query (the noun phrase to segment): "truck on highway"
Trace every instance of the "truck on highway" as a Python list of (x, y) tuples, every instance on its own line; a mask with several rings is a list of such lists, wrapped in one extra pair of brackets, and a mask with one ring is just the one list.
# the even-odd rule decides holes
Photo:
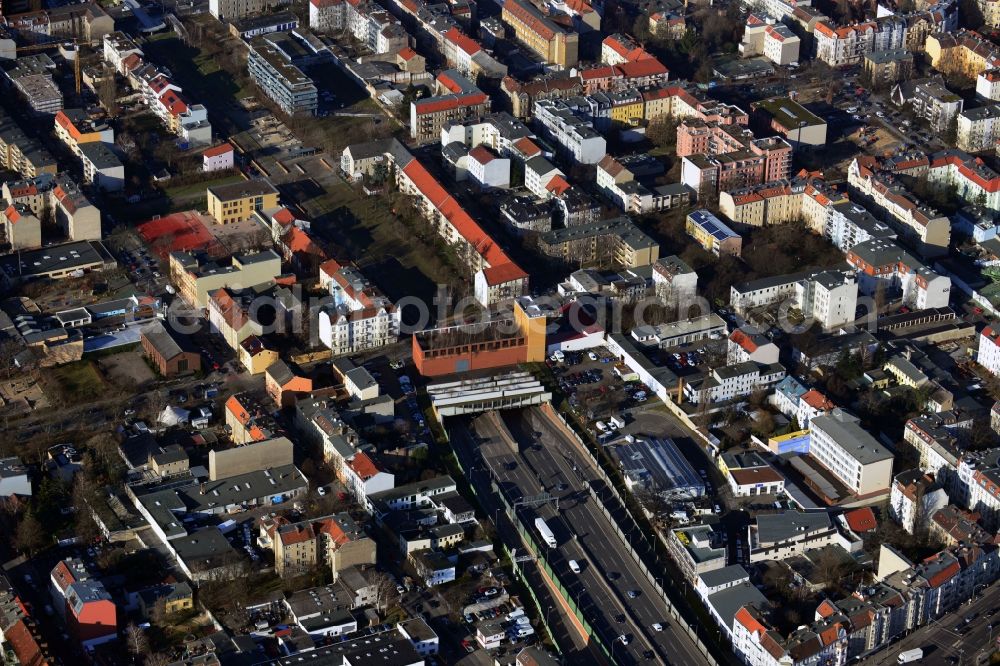
[(546, 523), (544, 519), (540, 517), (537, 517), (534, 522), (535, 527), (538, 532), (547, 545), (551, 548), (556, 548), (558, 544), (553, 533)]
[(916, 648), (899, 653), (897, 660), (897, 663), (904, 664), (921, 660), (923, 656), (923, 652), (922, 648)]

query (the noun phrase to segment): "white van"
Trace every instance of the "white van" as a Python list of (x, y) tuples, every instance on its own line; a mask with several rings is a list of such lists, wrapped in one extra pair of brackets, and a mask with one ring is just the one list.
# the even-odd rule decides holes
[(563, 362), (565, 358), (564, 354), (561, 350), (557, 350), (553, 352), (550, 358), (556, 362)]
[(620, 429), (625, 427), (625, 423), (624, 419), (616, 416), (609, 417), (609, 426), (615, 429)]
[(572, 572), (578, 575), (581, 571), (579, 564), (575, 559), (571, 559), (568, 564)]
[(596, 421), (595, 426), (599, 432), (604, 432), (608, 430), (608, 426), (602, 421)]

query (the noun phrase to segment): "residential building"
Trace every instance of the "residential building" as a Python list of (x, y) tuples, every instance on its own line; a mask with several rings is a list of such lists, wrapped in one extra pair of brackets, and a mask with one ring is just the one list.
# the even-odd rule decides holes
[(840, 534), (826, 512), (818, 512), (785, 511), (771, 514), (758, 514), (754, 521), (748, 528), (748, 541), (751, 563), (766, 561), (780, 561), (801, 554), (807, 550), (820, 548), (837, 543), (841, 540)]
[(204, 150), (202, 154), (203, 158), (203, 165), (202, 170), (205, 172), (210, 172), (231, 169), (235, 166), (234, 157), (234, 150), (231, 144), (227, 142)]
[(231, 21), (254, 15), (263, 14), (269, 9), (281, 3), (277, 0), (209, 0), (209, 12), (220, 21)]
[(942, 487), (936, 483), (934, 478), (918, 468), (901, 472), (894, 478), (890, 496), (889, 510), (890, 516), (910, 534), (923, 533), (930, 528), (932, 515), (949, 504), (948, 495)]
[(989, 167), (983, 160), (957, 150), (946, 150), (931, 155), (927, 172), (927, 181), (933, 192), (948, 192), (954, 187), (954, 195), (968, 203), (982, 206), (993, 211), (1000, 211), (1000, 175)]
[(770, 396), (770, 402), (780, 412), (789, 418), (794, 419), (799, 428), (808, 429), (811, 419), (816, 416), (830, 412), (836, 406), (829, 399), (816, 389), (809, 389), (792, 376), (788, 376), (776, 385), (774, 393)]
[(730, 228), (705, 208), (691, 212), (686, 219), (686, 231), (705, 250), (717, 256), (731, 255), (739, 257), (742, 249), (742, 237)]
[(673, 529), (667, 534), (667, 548), (679, 567), (684, 578), (693, 584), (698, 578), (706, 573), (723, 569), (726, 565), (726, 549), (721, 529), (712, 523)]
[(328, 283), (333, 302), (319, 311), (319, 339), (329, 348), (334, 356), (354, 354), (395, 343), (398, 338), (400, 329), (400, 313), (393, 303), (374, 287), (368, 281), (358, 270), (352, 267), (332, 266), (330, 261), (323, 265), (322, 271), (330, 276)]
[(473, 277), (475, 296), (480, 303), (493, 304), (523, 295), (527, 289), (528, 275), (511, 260), (500, 244), (491, 239), (475, 220), (444, 189), (419, 161), (412, 156), (400, 142), (391, 139), (362, 146), (352, 146), (344, 150), (341, 167), (347, 173), (371, 173), (382, 164), (379, 155), (387, 162), (401, 192), (412, 196), (418, 212), (433, 225), (448, 243), (456, 246), (459, 257), (465, 261)]
[(410, 107), (410, 136), (420, 144), (432, 142), (439, 139), (444, 128), (453, 123), (460, 123), (490, 114), (491, 104), (489, 97), (458, 71), (453, 68), (440, 73), (435, 80), (435, 93), (431, 96), (412, 101)]
[(169, 258), (171, 283), (177, 287), (178, 294), (189, 304), (198, 308), (207, 308), (210, 293), (220, 288), (237, 289), (248, 289), (255, 286), (272, 282), (281, 272), (281, 259), (272, 249), (252, 254), (243, 254), (230, 256), (228, 265), (211, 260), (205, 255), (194, 255), (182, 252), (171, 253)]
[(249, 74), (258, 87), (286, 114), (291, 116), (314, 115), (318, 106), (318, 92), (311, 79), (303, 73), (297, 64), (315, 61), (318, 57), (309, 41), (300, 37), (294, 30), (258, 36), (250, 40), (247, 64)]
[(934, 209), (920, 203), (918, 199), (900, 186), (894, 174), (881, 170), (878, 158), (860, 157), (853, 160), (848, 170), (848, 181), (852, 197), (859, 203), (863, 203), (881, 214), (882, 219), (915, 247), (922, 256), (933, 257), (946, 253), (950, 240), (951, 220)]
[(117, 640), (118, 636), (117, 625), (117, 608), (110, 595), (101, 582), (94, 580), (82, 580), (70, 584), (65, 591), (66, 623), (69, 633), (85, 648), (91, 648), (104, 643)]
[(830, 213), (829, 205), (846, 201), (845, 194), (827, 186), (817, 174), (800, 174), (794, 178), (768, 182), (748, 187), (724, 190), (719, 193), (719, 207), (724, 216), (735, 223), (750, 226), (764, 226), (804, 221), (807, 227), (817, 233), (824, 235)]
[(970, 152), (978, 152), (994, 150), (1000, 138), (1000, 105), (994, 104), (962, 111), (957, 117), (956, 144), (959, 149)]
[(511, 28), (515, 40), (543, 61), (567, 69), (578, 65), (579, 35), (574, 31), (563, 27), (545, 16), (528, 0), (505, 0), (502, 6), (501, 18), (504, 23)]
[(375, 565), (376, 559), (375, 543), (347, 512), (290, 524), (284, 520), (262, 522), (260, 541), (274, 552), (276, 573), (282, 577), (293, 577), (310, 571), (319, 566), (329, 566), (335, 581), (340, 572), (350, 567)]
[(140, 343), (147, 357), (163, 377), (169, 377), (189, 373), (195, 373), (201, 370), (201, 355), (195, 350), (186, 350), (177, 336), (169, 331), (167, 327), (159, 320), (155, 319), (149, 323), (143, 326), (140, 331)]
[(693, 404), (724, 402), (740, 397), (745, 397), (756, 391), (765, 389), (779, 382), (786, 374), (785, 368), (778, 363), (762, 364), (749, 361), (715, 368), (705, 375), (688, 378), (683, 387), (684, 397)]
[(1000, 334), (991, 326), (987, 326), (980, 332), (976, 360), (977, 362), (995, 376), (1000, 376)]
[(111, 192), (121, 191), (125, 184), (125, 169), (120, 159), (108, 148), (107, 144), (99, 142), (92, 142), (80, 145), (79, 154), (83, 168), (84, 182), (106, 191)]
[(905, 81), (896, 85), (893, 89), (891, 97), (893, 102), (899, 105), (910, 104), (915, 115), (927, 121), (931, 131), (944, 135), (954, 131), (958, 116), (963, 112), (964, 100), (958, 95), (948, 90), (941, 78), (935, 78), (921, 81)]
[[(23, 178), (32, 179), (44, 174), (56, 175), (57, 170), (56, 161), (48, 151), (35, 139), (26, 135), (17, 123), (0, 109), (0, 166), (21, 175)], [(7, 201), (12, 201), (8, 196)]]
[(593, 264), (634, 268), (651, 264), (659, 258), (659, 245), (626, 217), (620, 217), (548, 231), (538, 237), (539, 249), (544, 255), (555, 258), (570, 264)]
[(279, 203), (277, 189), (266, 180), (251, 180), (224, 185), (209, 187), (207, 191), (207, 211), (218, 223), (225, 224), (245, 221), (251, 218), (254, 212), (278, 207)]
[(345, 0), (310, 0), (309, 9), (309, 28), (315, 32), (337, 32), (345, 28)]
[(0, 222), (3, 226), (4, 232), (4, 241), (10, 245), (12, 250), (18, 251), (38, 248), (42, 246), (41, 222), (28, 206), (22, 203), (8, 205), (0, 216)]
[(809, 455), (828, 470), (855, 495), (863, 497), (885, 493), (890, 490), (893, 455), (873, 437), (861, 427), (859, 419), (838, 407), (829, 413), (813, 417), (810, 424), (811, 435)]
[(675, 255), (656, 260), (652, 265), (652, 275), (653, 287), (656, 295), (667, 308), (676, 308), (678, 312), (687, 312), (687, 307), (696, 299), (698, 277), (696, 272), (681, 259)]
[(607, 153), (607, 144), (603, 136), (595, 130), (592, 123), (577, 113), (577, 109), (565, 101), (545, 99), (535, 102), (534, 117), (545, 135), (557, 144), (557, 150), (568, 159), (574, 162), (584, 164), (596, 164), (602, 160)]
[(890, 90), (896, 83), (911, 79), (913, 72), (913, 54), (908, 50), (903, 48), (869, 52), (864, 59), (864, 71), (870, 85), (875, 90)]
[(984, 99), (991, 101), (1000, 101), (1000, 69), (989, 69), (980, 73), (976, 78), (976, 95)]
[(739, 46), (739, 50), (741, 57), (747, 58), (761, 55), (778, 65), (784, 66), (799, 61), (800, 39), (784, 24), (776, 23), (771, 19), (764, 19), (752, 13), (745, 24), (743, 39)]
[(744, 325), (734, 329), (729, 335), (727, 342), (727, 365), (733, 365), (750, 361), (762, 364), (768, 364), (777, 363), (779, 359), (779, 347), (766, 336), (750, 325)]
[(881, 241), (892, 243), (897, 234), (886, 224), (878, 220), (864, 207), (846, 200), (841, 202), (829, 205), (821, 228), (824, 236), (828, 239), (840, 250), (846, 253), (859, 244), (870, 241)]
[(759, 308), (775, 307), (783, 303), (800, 310), (803, 316), (820, 324), (824, 330), (830, 330), (854, 321), (857, 304), (858, 284), (853, 272), (840, 270), (817, 271), (765, 278), (731, 286), (730, 303), (735, 311), (745, 317), (753, 310)]
[(951, 282), (949, 277), (941, 275), (929, 268), (889, 239), (873, 239), (853, 246), (847, 254), (847, 262), (857, 270), (858, 292), (871, 296), (881, 294), (891, 297), (900, 297), (907, 306), (914, 310), (947, 307), (950, 300)]
[(657, 346), (664, 349), (681, 345), (697, 343), (707, 339), (719, 339), (726, 335), (727, 327), (725, 320), (715, 313), (696, 317), (680, 319), (674, 322), (655, 325), (643, 325), (634, 327), (630, 333), (630, 337), (643, 346)]
[(58, 111), (55, 116), (55, 128), (56, 136), (66, 144), (79, 157), (82, 144), (95, 143), (114, 144), (114, 130), (106, 123), (104, 118), (93, 117), (81, 109), (64, 109)]

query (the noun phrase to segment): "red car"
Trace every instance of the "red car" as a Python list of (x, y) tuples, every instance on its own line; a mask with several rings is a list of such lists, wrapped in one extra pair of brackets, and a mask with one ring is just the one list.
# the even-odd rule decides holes
[(979, 315), (983, 314), (983, 309), (977, 306), (973, 308), (973, 310), (974, 314)]

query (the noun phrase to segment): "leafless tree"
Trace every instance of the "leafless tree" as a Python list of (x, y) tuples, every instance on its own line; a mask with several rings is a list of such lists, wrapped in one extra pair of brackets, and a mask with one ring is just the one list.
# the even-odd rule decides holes
[(137, 626), (134, 622), (130, 622), (125, 629), (124, 636), (127, 650), (132, 656), (133, 663), (136, 663), (138, 657), (146, 655), (149, 651), (149, 642), (144, 630)]
[(369, 584), (372, 586), (374, 593), (374, 607), (381, 613), (385, 613), (390, 606), (395, 603), (398, 597), (395, 584), (388, 574), (384, 572), (376, 570), (371, 570), (367, 576)]

